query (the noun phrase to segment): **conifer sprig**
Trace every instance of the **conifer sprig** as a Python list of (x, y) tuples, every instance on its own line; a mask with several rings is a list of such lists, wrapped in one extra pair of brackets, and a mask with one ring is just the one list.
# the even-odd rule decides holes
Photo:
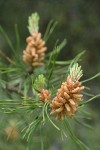
[[(0, 51), (0, 55), (2, 55), (5, 60), (10, 63), (7, 66), (1, 58), (0, 60), (0, 111), (7, 115), (12, 114), (12, 116), (18, 116), (20, 126), (18, 127), (21, 129), (24, 140), (25, 138), (29, 142), (35, 131), (40, 128), (40, 127), (44, 129), (48, 122), (60, 132), (62, 132), (67, 138), (68, 134), (74, 142), (79, 145), (81, 149), (85, 149), (88, 150), (88, 147), (79, 140), (74, 133), (71, 128), (69, 123), (71, 119), (72, 123), (74, 120), (85, 127), (92, 128), (84, 122), (82, 123), (79, 118), (90, 118), (90, 116), (86, 115), (87, 112), (83, 113), (82, 110), (84, 110), (84, 106), (89, 103), (96, 98), (100, 97), (100, 94), (95, 95), (91, 93), (91, 89), (89, 92), (87, 86), (83, 92), (84, 88), (85, 87), (81, 84), (100, 76), (100, 72), (92, 77), (81, 82), (78, 80), (83, 76), (83, 72), (81, 68), (78, 64), (82, 60), (81, 57), (85, 51), (78, 54), (75, 58), (71, 60), (59, 61), (58, 56), (63, 48), (64, 48), (68, 40), (64, 39), (59, 45), (58, 40), (55, 44), (53, 50), (44, 57), (46, 49), (49, 49), (47, 42), (56, 27), (57, 23), (51, 20), (48, 25), (45, 33), (43, 37), (39, 30), (39, 21), (40, 17), (39, 17), (38, 13), (33, 13), (28, 19), (28, 29), (31, 35), (27, 39), (28, 44), (24, 53), (24, 58), (25, 62), (28, 62), (29, 66), (23, 62), (22, 58), (20, 54), (20, 45), (21, 43), (17, 25), (15, 25), (16, 49), (15, 47), (2, 27), (0, 25), (0, 31), (4, 36), (10, 48), (13, 53), (13, 57), (11, 58), (7, 56), (4, 52)], [(50, 115), (50, 113), (56, 115), (57, 120), (62, 120), (58, 122), (54, 121), (54, 117)], [(81, 97), (85, 95), (89, 96), (88, 100), (81, 102), (79, 102), (85, 99)], [(71, 118), (74, 117), (74, 119)]]

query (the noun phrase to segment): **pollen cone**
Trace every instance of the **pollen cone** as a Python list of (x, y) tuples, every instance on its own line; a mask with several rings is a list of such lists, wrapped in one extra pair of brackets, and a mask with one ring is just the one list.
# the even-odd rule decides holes
[(16, 127), (12, 127), (10, 126), (5, 128), (5, 132), (8, 138), (13, 140), (17, 138), (19, 136), (19, 132), (17, 128)]
[(34, 32), (31, 37), (30, 35), (26, 40), (27, 44), (26, 48), (23, 52), (23, 61), (29, 65), (32, 66), (39, 66), (43, 65), (43, 61), (45, 56), (45, 52), (47, 49), (47, 47), (45, 47), (45, 42), (41, 37), (41, 33), (36, 32), (36, 33)]
[(62, 83), (60, 90), (59, 88), (57, 93), (56, 96), (52, 101), (52, 104), (51, 102), (50, 106), (52, 110), (50, 114), (54, 115), (53, 114), (57, 115), (56, 116), (56, 119), (58, 120), (62, 120), (66, 117), (64, 116), (68, 116), (73, 117), (77, 111), (77, 108), (78, 104), (82, 99), (83, 95), (79, 93), (84, 89), (84, 86), (81, 86), (81, 82), (80, 82), (77, 80), (73, 81), (71, 77), (70, 78), (70, 74), (67, 78), (67, 81)]
[(49, 100), (50, 100), (51, 95), (48, 90), (42, 89), (41, 93), (39, 94), (39, 98), (45, 103)]

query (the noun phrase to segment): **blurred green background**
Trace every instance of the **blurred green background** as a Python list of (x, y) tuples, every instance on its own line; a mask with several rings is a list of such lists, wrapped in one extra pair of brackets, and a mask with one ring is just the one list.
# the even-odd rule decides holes
[[(15, 42), (14, 24), (18, 24), (21, 42), (21, 50), (22, 52), (26, 45), (25, 39), (29, 34), (27, 27), (27, 23), (28, 17), (32, 12), (38, 12), (40, 16), (40, 30), (43, 34), (50, 19), (52, 19), (59, 22), (54, 33), (48, 43), (49, 51), (52, 50), (54, 44), (57, 39), (62, 40), (65, 38), (67, 38), (68, 43), (61, 53), (59, 59), (62, 60), (68, 60), (74, 58), (77, 54), (83, 50), (87, 50), (83, 57), (83, 61), (81, 63), (83, 68), (84, 74), (85, 79), (90, 77), (94, 75), (100, 71), (100, 1), (98, 0), (41, 0), (16, 0), (18, 1), (10, 0), (0, 0), (0, 24), (8, 34), (13, 43)], [(93, 125), (94, 129), (93, 131), (83, 129), (81, 133), (83, 137), (83, 139), (88, 140), (91, 148), (91, 150), (100, 150), (100, 122), (99, 118), (100, 110), (99, 111), (100, 102), (99, 97), (88, 106), (93, 116), (93, 120), (91, 124)], [(76, 149), (74, 144), (72, 149), (70, 142), (66, 141), (62, 142), (58, 140), (57, 134), (51, 134), (53, 130), (51, 126), (50, 135), (50, 140), (48, 146), (46, 146), (46, 150), (66, 150), (64, 149), (72, 150)], [(23, 141), (19, 141), (9, 142), (2, 139), (2, 136), (0, 136), (0, 150), (18, 150), (24, 150), (27, 144)], [(92, 93), (95, 94), (100, 93), (100, 77), (86, 84), (92, 89)], [(0, 49), (8, 53), (8, 46), (1, 33), (0, 34)], [(31, 150), (40, 149), (38, 146)], [(39, 142), (34, 142), (36, 146)], [(4, 143), (6, 143), (4, 149)], [(10, 55), (12, 54), (7, 54)]]

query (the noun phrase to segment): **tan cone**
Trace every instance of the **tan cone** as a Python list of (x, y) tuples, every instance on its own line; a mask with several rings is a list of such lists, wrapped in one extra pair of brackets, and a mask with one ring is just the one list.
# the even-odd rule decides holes
[(19, 132), (17, 128), (16, 127), (12, 127), (10, 126), (5, 128), (5, 132), (8, 138), (13, 140), (17, 138), (19, 136)]
[(39, 94), (38, 94), (40, 99), (45, 103), (49, 100), (50, 100), (51, 95), (48, 90), (42, 89), (41, 93)]
[(28, 65), (33, 66), (39, 66), (43, 65), (43, 61), (45, 56), (45, 52), (47, 49), (47, 47), (45, 47), (45, 42), (41, 37), (41, 33), (33, 33), (32, 36), (30, 36), (26, 39), (27, 45), (26, 49), (23, 51), (23, 61), (27, 63)]
[(53, 99), (51, 104), (50, 105), (50, 106), (52, 110), (50, 114), (54, 115), (53, 114), (57, 115), (56, 116), (56, 119), (58, 120), (62, 120), (66, 117), (64, 116), (68, 116), (73, 117), (77, 111), (77, 108), (78, 104), (82, 99), (83, 95), (79, 93), (84, 89), (84, 86), (81, 86), (81, 82), (77, 81), (73, 82), (75, 81), (72, 81), (71, 77), (69, 75), (67, 78), (67, 81), (62, 83), (60, 90), (59, 88), (55, 98)]

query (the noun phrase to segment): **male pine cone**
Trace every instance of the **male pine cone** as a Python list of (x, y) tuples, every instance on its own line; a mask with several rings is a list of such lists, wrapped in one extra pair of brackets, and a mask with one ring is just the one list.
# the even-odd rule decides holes
[(33, 66), (39, 66), (43, 65), (43, 61), (45, 56), (45, 52), (47, 49), (47, 47), (45, 47), (45, 42), (41, 37), (41, 33), (35, 32), (31, 35), (33, 36), (30, 36), (26, 39), (27, 45), (26, 49), (23, 51), (23, 61), (27, 63), (28, 65)]
[(51, 95), (48, 90), (44, 89), (43, 88), (40, 94), (38, 94), (40, 99), (45, 103), (49, 101), (51, 97)]
[(78, 104), (82, 99), (83, 95), (81, 93), (80, 95), (80, 90), (81, 92), (84, 88), (84, 86), (81, 86), (81, 82), (80, 82), (77, 80), (73, 81), (70, 75), (67, 77), (67, 81), (62, 83), (60, 90), (59, 88), (55, 98), (53, 100), (51, 104), (50, 105), (50, 106), (52, 110), (50, 114), (56, 114), (56, 119), (58, 120), (62, 120), (66, 117), (64, 116), (68, 116), (73, 117), (77, 111), (77, 108)]

